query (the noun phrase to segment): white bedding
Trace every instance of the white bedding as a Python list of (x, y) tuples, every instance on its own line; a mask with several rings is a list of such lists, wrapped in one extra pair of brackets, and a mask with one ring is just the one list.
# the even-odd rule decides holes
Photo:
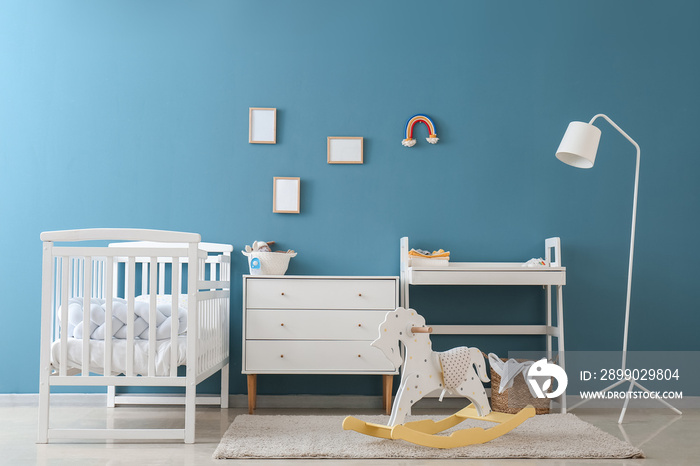
[[(155, 363), (157, 376), (170, 376), (171, 348), (172, 297), (168, 295), (159, 295), (156, 300), (156, 346)], [(135, 297), (134, 308), (134, 373), (138, 375), (148, 375), (148, 363), (150, 312), (150, 297), (146, 295)], [(90, 347), (90, 372), (104, 374), (106, 303), (104, 299), (91, 298), (90, 303), (90, 325), (89, 329)], [(126, 373), (127, 321), (127, 300), (115, 297), (112, 302), (112, 366), (111, 375)], [(84, 325), (83, 318), (83, 310), (84, 298), (70, 298), (68, 302), (67, 351), (67, 368), (81, 370), (82, 361)], [(178, 328), (177, 359), (178, 366), (186, 363), (187, 295), (180, 295), (178, 302), (177, 323)], [(60, 369), (61, 359), (61, 343), (58, 339), (52, 343), (51, 354), (51, 363), (56, 370)], [(62, 314), (60, 307), (58, 312), (59, 320)]]
[[(155, 362), (156, 376), (170, 376), (171, 350), (170, 340), (161, 340), (156, 342), (156, 349)], [(126, 340), (113, 338), (112, 343), (112, 368), (111, 375), (118, 375), (126, 372)], [(148, 340), (134, 340), (134, 374), (139, 375), (148, 375)], [(105, 342), (101, 340), (90, 340), (89, 346), (90, 362), (90, 372), (104, 375), (104, 360)], [(83, 339), (68, 338), (67, 369), (82, 369), (82, 351)], [(186, 336), (180, 336), (177, 340), (177, 366), (186, 364)], [(51, 363), (56, 370), (60, 370), (61, 356), (61, 341), (54, 341), (51, 348)]]
[[(171, 334), (172, 308), (172, 299), (170, 295), (157, 296), (156, 315), (156, 340), (170, 339)], [(106, 303), (104, 299), (91, 298), (90, 303), (90, 318), (89, 339), (94, 340), (105, 340)], [(150, 320), (148, 295), (136, 297), (134, 304), (134, 334), (136, 339), (148, 339)], [(84, 298), (69, 298), (68, 305), (68, 336), (77, 339), (82, 339), (84, 333), (83, 310)], [(127, 339), (127, 300), (115, 297), (112, 302), (112, 337), (119, 339)], [(187, 295), (181, 295), (178, 302), (178, 312), (176, 313), (178, 321), (178, 335), (185, 334), (187, 326)], [(58, 312), (59, 320), (62, 313), (60, 307)]]

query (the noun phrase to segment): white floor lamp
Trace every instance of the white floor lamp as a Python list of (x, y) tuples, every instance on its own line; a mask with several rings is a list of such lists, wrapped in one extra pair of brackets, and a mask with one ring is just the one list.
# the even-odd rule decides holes
[[(592, 124), (597, 118), (602, 117), (607, 121), (628, 140), (636, 147), (636, 165), (634, 189), (631, 234), (624, 329), (622, 360), (621, 366), (624, 374), (626, 366), (629, 319), (635, 233), (640, 158), (640, 149), (638, 144), (607, 116), (603, 114), (598, 114), (588, 123), (574, 121), (570, 123), (557, 151), (556, 156), (559, 160), (569, 165), (579, 168), (593, 168), (601, 134), (601, 130)], [(629, 381), (628, 395), (625, 401), (618, 423), (622, 423), (629, 401), (629, 395), (635, 386), (647, 392), (651, 392), (636, 381), (630, 378), (621, 380), (602, 390), (604, 392)], [(657, 399), (678, 414), (682, 413), (663, 399)], [(574, 409), (591, 399), (584, 399), (569, 409)]]

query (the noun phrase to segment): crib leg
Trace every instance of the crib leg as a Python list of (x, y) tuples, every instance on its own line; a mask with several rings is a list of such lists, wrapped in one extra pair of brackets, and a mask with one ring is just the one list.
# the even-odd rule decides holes
[(107, 387), (107, 407), (109, 408), (113, 408), (115, 407), (116, 387), (111, 385)]
[(196, 392), (196, 385), (192, 383), (186, 386), (185, 393), (185, 443), (194, 443), (195, 425)]
[(229, 405), (229, 366), (227, 363), (221, 370), (221, 409), (228, 409)]
[(39, 399), (39, 415), (38, 432), (37, 443), (48, 443), (49, 412), (50, 394), (50, 387), (47, 378), (42, 375), (42, 380), (40, 384)]

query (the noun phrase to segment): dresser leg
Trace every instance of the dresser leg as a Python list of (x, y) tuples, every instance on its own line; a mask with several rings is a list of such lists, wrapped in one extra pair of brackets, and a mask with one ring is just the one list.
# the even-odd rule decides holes
[(253, 414), (256, 408), (257, 383), (257, 374), (248, 374), (247, 376), (248, 398), (248, 402), (249, 414)]
[(393, 379), (393, 375), (383, 375), (383, 402), (385, 411), (387, 415), (391, 414), (392, 402), (392, 393)]

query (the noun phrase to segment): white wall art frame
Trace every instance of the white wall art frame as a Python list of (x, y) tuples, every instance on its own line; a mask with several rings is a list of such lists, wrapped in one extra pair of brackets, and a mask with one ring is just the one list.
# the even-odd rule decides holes
[(328, 164), (363, 164), (363, 137), (328, 137), (327, 148), (327, 160)]
[(300, 177), (273, 177), (273, 213), (300, 213)]
[(249, 143), (270, 144), (276, 144), (276, 108), (249, 108)]

